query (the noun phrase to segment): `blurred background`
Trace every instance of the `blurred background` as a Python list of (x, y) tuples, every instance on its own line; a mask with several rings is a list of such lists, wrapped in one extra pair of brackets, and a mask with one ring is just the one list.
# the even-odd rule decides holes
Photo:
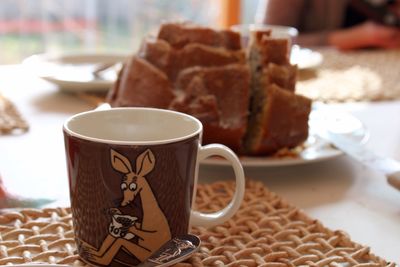
[(0, 64), (12, 64), (19, 63), (25, 58), (33, 54), (45, 53), (92, 52), (90, 53), (111, 52), (132, 53), (136, 51), (144, 35), (155, 31), (160, 22), (168, 20), (188, 20), (208, 26), (223, 27), (241, 22), (245, 23), (253, 22), (258, 0), (177, 0), (173, 1), (161, 0), (15, 0), (0, 0), (0, 60)]

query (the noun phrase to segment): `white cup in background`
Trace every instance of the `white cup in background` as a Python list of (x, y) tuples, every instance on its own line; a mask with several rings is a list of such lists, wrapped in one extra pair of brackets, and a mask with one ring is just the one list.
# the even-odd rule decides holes
[(230, 27), (231, 30), (240, 33), (242, 38), (242, 43), (243, 47), (246, 47), (248, 43), (250, 35), (251, 32), (261, 30), (271, 30), (271, 36), (277, 38), (286, 38), (290, 41), (289, 45), (296, 43), (296, 39), (298, 35), (298, 31), (296, 28), (292, 27), (279, 25), (259, 24), (238, 24)]

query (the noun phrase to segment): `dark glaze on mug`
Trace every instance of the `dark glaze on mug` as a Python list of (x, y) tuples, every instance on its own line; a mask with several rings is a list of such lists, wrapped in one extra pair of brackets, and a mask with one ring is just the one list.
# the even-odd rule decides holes
[(80, 254), (85, 261), (97, 265), (119, 266), (136, 265), (148, 257), (166, 241), (175, 236), (187, 233), (188, 229), (196, 166), (196, 160), (199, 143), (199, 135), (173, 143), (146, 146), (124, 145), (113, 145), (78, 139), (64, 132), (68, 167), (71, 203), (75, 235)]

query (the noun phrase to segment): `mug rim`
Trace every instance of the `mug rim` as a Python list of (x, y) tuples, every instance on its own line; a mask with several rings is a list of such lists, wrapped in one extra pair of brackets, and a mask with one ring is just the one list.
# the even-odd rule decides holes
[[(67, 118), (63, 125), (63, 129), (64, 133), (72, 137), (78, 138), (78, 139), (90, 141), (98, 143), (102, 143), (116, 145), (157, 145), (164, 144), (173, 143), (189, 139), (197, 135), (201, 138), (203, 127), (202, 123), (195, 117), (188, 114), (176, 111), (164, 109), (157, 108), (139, 107), (116, 107), (112, 108), (103, 110), (91, 110), (78, 113)], [(70, 122), (79, 118), (80, 117), (86, 117), (88, 114), (97, 113), (118, 112), (122, 110), (123, 111), (125, 110), (130, 111), (135, 110), (155, 112), (162, 113), (167, 113), (182, 117), (190, 120), (194, 122), (197, 126), (196, 130), (188, 134), (174, 138), (168, 138), (157, 140), (138, 141), (118, 140), (106, 139), (93, 137), (78, 133), (72, 130), (68, 127)]]

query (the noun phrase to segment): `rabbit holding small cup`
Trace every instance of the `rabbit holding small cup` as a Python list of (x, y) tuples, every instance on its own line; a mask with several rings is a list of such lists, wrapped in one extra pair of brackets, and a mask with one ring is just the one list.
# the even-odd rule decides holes
[[(136, 169), (134, 171), (128, 158), (111, 148), (111, 162), (113, 169), (123, 174), (121, 185), (121, 189), (123, 193), (123, 198), (120, 205), (123, 207), (129, 204), (137, 197), (141, 198), (143, 213), (143, 219), (141, 224), (135, 223), (137, 217), (121, 214), (119, 210), (115, 208), (111, 209), (112, 217), (112, 221), (109, 227), (109, 233), (102, 243), (101, 247), (97, 249), (87, 244), (82, 244), (90, 260), (101, 265), (108, 265), (121, 248), (135, 256), (142, 262), (146, 259), (160, 247), (160, 245), (171, 239), (171, 235), (168, 222), (164, 214), (160, 208), (151, 188), (148, 183), (145, 176), (152, 171), (155, 165), (155, 156), (149, 148), (139, 155), (136, 160)], [(130, 241), (135, 236), (139, 237), (137, 244)]]

